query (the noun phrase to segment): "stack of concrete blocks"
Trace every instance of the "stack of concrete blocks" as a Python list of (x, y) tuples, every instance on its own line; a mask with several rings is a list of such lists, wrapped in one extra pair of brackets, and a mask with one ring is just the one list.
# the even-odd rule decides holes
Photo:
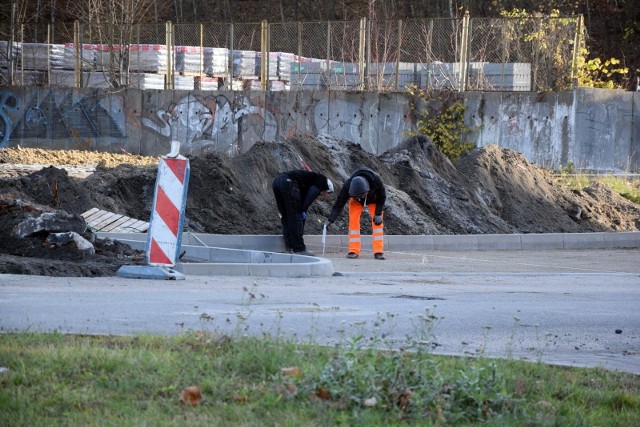
[(426, 64), (420, 64), (420, 86), (424, 88), (449, 89), (457, 89), (459, 85), (459, 63), (446, 63), (438, 61)]
[(479, 86), (488, 90), (507, 91), (531, 91), (532, 86), (531, 81), (531, 63), (507, 63), (503, 64), (493, 63), (485, 63), (482, 69), (482, 72), (479, 77)]
[[(233, 89), (236, 90), (245, 90), (258, 91), (262, 90), (262, 82), (259, 80), (242, 80), (242, 85), (240, 89)], [(273, 91), (282, 91), (288, 89), (286, 82), (279, 80), (267, 80), (266, 90)]]
[(262, 89), (262, 86), (261, 81), (254, 79), (250, 79), (252, 80), (242, 80), (242, 90), (258, 91)]
[[(15, 86), (45, 86), (47, 83), (47, 73), (43, 71), (30, 70), (22, 69), (14, 70), (12, 82)], [(9, 80), (9, 71), (3, 68), (0, 72), (0, 86), (8, 85)]]
[(129, 46), (129, 71), (134, 72), (166, 74), (168, 69), (168, 54), (166, 45), (150, 44), (133, 44)]
[(397, 73), (396, 72), (396, 62), (388, 62), (386, 63), (371, 63), (368, 69), (369, 83), (368, 88), (384, 91), (395, 90), (396, 80), (396, 73), (397, 75), (397, 90), (403, 90), (412, 85), (420, 85), (419, 72), (419, 64), (402, 62), (397, 64)]
[(75, 72), (71, 70), (55, 69), (51, 69), (50, 76), (49, 85), (54, 86), (71, 87), (75, 87)]
[(294, 54), (290, 53), (282, 52), (277, 52), (277, 76), (278, 80), (281, 80), (286, 82), (290, 82), (291, 80), (292, 65), (298, 61), (298, 56)]
[[(278, 62), (279, 52), (272, 52), (268, 54), (267, 69), (267, 80), (278, 80)], [(256, 66), (256, 73), (260, 76), (261, 70), (262, 56), (261, 52), (257, 52), (256, 61), (257, 61)]]
[(273, 91), (286, 91), (290, 89), (288, 82), (281, 80), (269, 80), (268, 90)]
[[(81, 74), (81, 83), (82, 87), (107, 88), (113, 87), (110, 81), (110, 77), (107, 72), (97, 71), (83, 71)], [(53, 86), (70, 87), (75, 87), (76, 82), (75, 79), (75, 71), (71, 70), (67, 70), (51, 69), (50, 76), (49, 85)]]
[(24, 86), (42, 86), (47, 84), (47, 74), (44, 72), (49, 69), (49, 59), (48, 50), (50, 45), (39, 43), (21, 43), (17, 56), (17, 64), (13, 76), (13, 84)]
[(335, 90), (343, 90), (356, 89), (360, 82), (359, 69), (358, 64), (350, 62), (336, 61), (329, 61), (328, 69), (325, 73), (325, 84), (327, 88)]
[[(239, 91), (246, 90), (247, 81), (240, 79), (232, 79), (231, 82), (231, 90), (235, 91)], [(254, 79), (247, 82), (249, 82), (255, 81)]]
[(174, 75), (174, 81), (173, 85), (175, 90), (194, 90), (195, 86), (195, 80), (194, 76), (184, 75)]
[[(481, 62), (470, 62), (467, 73), (467, 88), (482, 90), (511, 91), (531, 91), (531, 63), (508, 63), (504, 64)], [(434, 62), (425, 66), (421, 63), (420, 72), (421, 87), (432, 87), (440, 89), (452, 89), (457, 90), (459, 86), (460, 70), (460, 63), (450, 63)]]
[(242, 50), (234, 50), (232, 54), (233, 58), (233, 73), (232, 90), (259, 90), (261, 86), (259, 81), (260, 67), (260, 62), (258, 57), (259, 53), (254, 51)]
[(219, 90), (221, 81), (221, 77), (197, 76), (194, 79), (194, 88), (198, 90), (207, 90), (214, 91)]
[(188, 75), (198, 75), (203, 72), (202, 65), (204, 62), (204, 54), (200, 47), (186, 46), (175, 46), (175, 71), (181, 74)]
[(258, 52), (245, 50), (233, 50), (233, 77), (245, 80), (254, 80), (258, 79), (259, 73), (259, 63)]
[(17, 59), (20, 52), (20, 44), (15, 42), (11, 46), (8, 41), (0, 41), (0, 67), (8, 68), (11, 63), (15, 64), (16, 59)]
[(318, 59), (312, 58), (296, 57), (296, 61), (290, 64), (289, 77), (290, 75), (290, 90), (320, 90), (325, 88), (324, 70), (326, 67), (326, 61)]
[(21, 47), (21, 51), (19, 56), (18, 67), (23, 69), (34, 70), (48, 70), (50, 65), (50, 46), (52, 45), (41, 43), (22, 43)]
[(208, 47), (204, 48), (203, 63), (204, 73), (209, 76), (214, 77), (227, 77), (229, 70), (229, 50), (225, 48), (213, 48)]
[[(122, 71), (126, 70), (126, 64), (128, 51), (125, 47), (118, 45), (110, 45), (105, 44), (101, 45), (96, 45), (96, 64), (95, 69), (98, 71), (102, 71), (106, 73)], [(100, 81), (100, 85), (95, 87), (103, 87)], [(93, 87), (95, 86), (91, 85), (89, 86)]]
[(143, 73), (133, 73), (129, 75), (130, 81), (130, 85), (132, 88), (143, 89), (159, 89), (161, 90), (165, 88), (165, 74)]
[[(2, 73), (3, 81), (8, 81), (8, 66), (13, 63), (13, 83), (20, 85), (38, 85), (47, 84), (75, 87), (74, 71), (79, 63), (82, 74), (82, 87), (113, 87), (115, 82), (110, 82), (109, 71), (128, 70), (131, 74), (132, 87), (143, 89), (164, 89), (169, 60), (166, 44), (137, 44), (122, 46), (83, 44), (78, 51), (74, 44), (13, 43), (11, 50), (7, 41), (0, 41), (0, 67), (5, 69)], [(175, 72), (173, 88), (185, 90), (217, 90), (222, 86), (236, 90), (255, 90), (263, 88), (260, 79), (261, 53), (254, 51), (205, 47), (177, 46), (172, 54)], [(272, 52), (268, 59), (267, 90), (355, 90), (361, 84), (358, 63), (301, 57), (288, 52)], [(461, 63), (447, 63), (434, 61), (429, 63), (371, 63), (367, 69), (367, 86), (374, 90), (403, 90), (412, 85), (427, 88), (459, 90)], [(467, 89), (476, 90), (531, 91), (531, 63), (497, 63), (473, 62), (468, 65), (466, 79)], [(222, 85), (222, 79), (229, 79), (229, 60), (234, 66), (231, 81)], [(49, 81), (45, 81), (48, 69), (52, 72)]]
[(64, 44), (51, 44), (49, 51), (49, 59), (52, 69), (64, 69), (64, 60), (65, 48)]
[(82, 44), (76, 49), (75, 43), (66, 43), (65, 48), (63, 62), (63, 68), (67, 70), (75, 70), (76, 66), (76, 59), (81, 70), (95, 70), (97, 49), (97, 45), (91, 44)]
[(105, 71), (87, 72), (83, 72), (82, 75), (83, 86), (86, 87), (99, 88), (106, 89), (110, 88), (115, 87), (118, 83), (112, 80), (112, 77), (109, 70), (103, 70)]

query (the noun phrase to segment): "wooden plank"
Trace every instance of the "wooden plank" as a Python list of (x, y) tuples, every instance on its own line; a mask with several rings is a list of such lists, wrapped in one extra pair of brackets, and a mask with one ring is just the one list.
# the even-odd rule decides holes
[(93, 224), (100, 221), (102, 217), (103, 218), (111, 212), (100, 210), (84, 220), (87, 222)]
[(111, 231), (118, 232), (123, 231), (127, 231), (127, 230), (129, 226), (137, 221), (138, 220), (130, 218), (122, 224), (120, 226), (113, 230)]
[(146, 231), (146, 228), (147, 230), (149, 226), (147, 222), (140, 220), (135, 223), (129, 226), (129, 228), (135, 229), (136, 231), (141, 232)]
[(88, 227), (94, 231), (107, 231), (116, 232), (120, 231), (129, 232), (143, 232), (147, 231), (149, 227), (149, 223), (144, 221), (128, 217), (124, 215), (114, 213), (96, 208), (92, 208), (81, 215), (84, 217)]
[(129, 224), (128, 224), (126, 228), (130, 230), (132, 230), (139, 231), (139, 227), (140, 227), (145, 223), (142, 221), (137, 220), (136, 222)]
[(104, 232), (112, 231), (116, 229), (122, 224), (130, 219), (129, 217), (124, 216), (119, 219), (118, 220), (103, 227), (100, 231), (106, 231)]
[(94, 223), (94, 227), (101, 230), (101, 229), (123, 217), (123, 215), (111, 213), (110, 214), (103, 217), (102, 217), (101, 221)]
[(100, 211), (98, 208), (92, 208), (87, 211), (81, 214), (81, 216), (85, 218), (85, 219)]

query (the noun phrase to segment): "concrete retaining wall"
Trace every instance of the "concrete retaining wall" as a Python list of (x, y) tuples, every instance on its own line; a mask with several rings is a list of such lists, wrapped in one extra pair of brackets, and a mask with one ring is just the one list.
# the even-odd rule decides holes
[[(411, 115), (409, 97), (404, 93), (349, 92), (339, 91), (298, 91), (264, 92), (133, 90), (111, 93), (98, 89), (78, 89), (43, 87), (0, 87), (0, 147), (12, 146), (91, 150), (159, 155), (169, 153), (172, 139), (181, 141), (183, 154), (200, 155), (210, 151), (219, 151), (233, 155), (247, 151), (257, 141), (281, 140), (295, 134), (328, 135), (358, 143), (366, 150), (377, 155), (399, 144), (415, 126), (415, 118)], [(554, 168), (573, 163), (576, 167), (601, 171), (638, 171), (640, 164), (640, 92), (581, 88), (571, 92), (545, 93), (515, 92), (470, 92), (463, 94), (467, 106), (466, 123), (476, 129), (466, 138), (480, 146), (495, 144), (523, 153), (530, 161), (542, 166)]]

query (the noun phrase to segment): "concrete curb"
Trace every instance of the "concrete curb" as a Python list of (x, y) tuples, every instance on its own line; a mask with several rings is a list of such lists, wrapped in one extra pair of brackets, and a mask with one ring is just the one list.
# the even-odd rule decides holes
[[(330, 260), (324, 258), (286, 253), (278, 253), (269, 251), (212, 247), (201, 243), (197, 246), (185, 244), (184, 239), (181, 247), (186, 253), (182, 260), (176, 264), (173, 269), (183, 275), (224, 276), (256, 276), (279, 277), (314, 277), (331, 276), (334, 272), (333, 266)], [(99, 233), (100, 237), (108, 237), (119, 240), (135, 249), (146, 250), (146, 234), (140, 233), (112, 233), (108, 236)], [(130, 277), (141, 278), (137, 270), (132, 273), (128, 271)]]
[[(611, 249), (640, 248), (640, 232), (597, 232), (595, 233), (564, 233), (516, 234), (456, 235), (388, 235), (384, 237), (385, 251), (444, 250), (450, 251), (461, 250), (467, 251), (498, 250), (546, 250), (561, 249), (568, 250), (591, 249)], [(184, 233), (182, 239), (183, 246), (206, 246), (222, 248), (282, 252), (284, 248), (281, 236), (273, 235), (227, 235), (192, 233)], [(327, 235), (325, 249), (333, 251), (347, 250), (348, 246), (347, 235)], [(102, 233), (98, 236), (121, 240), (137, 240), (146, 241), (146, 233)], [(321, 253), (323, 247), (321, 235), (305, 235), (305, 243), (310, 249)], [(371, 246), (370, 236), (362, 235), (362, 248)]]
[[(184, 233), (182, 237), (182, 250), (187, 251), (184, 259), (173, 268), (184, 275), (205, 275), (291, 277), (307, 277), (330, 276), (334, 273), (333, 263), (328, 259), (283, 253), (284, 248), (281, 236), (273, 235), (225, 235)], [(499, 234), (483, 235), (434, 235), (408, 236), (391, 235), (385, 236), (385, 252), (434, 251), (467, 251), (562, 250), (617, 249), (640, 248), (640, 232), (602, 232), (598, 233)], [(320, 255), (324, 252), (346, 252), (348, 247), (347, 235), (328, 235), (323, 246), (321, 235), (304, 236), (307, 247)], [(99, 237), (116, 239), (142, 251), (146, 248), (147, 233), (112, 233), (98, 232)], [(371, 248), (371, 236), (362, 236), (362, 248)]]

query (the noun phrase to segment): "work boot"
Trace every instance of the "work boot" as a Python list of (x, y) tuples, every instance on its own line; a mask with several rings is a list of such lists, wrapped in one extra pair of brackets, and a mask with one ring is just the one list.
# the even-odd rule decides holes
[(354, 259), (358, 258), (359, 255), (354, 252), (349, 252), (346, 257), (350, 259)]
[(311, 256), (315, 256), (315, 253), (312, 252), (307, 250), (302, 250), (304, 251), (294, 252), (294, 254), (299, 255)]
[(379, 252), (381, 253), (376, 253), (374, 254), (374, 258), (377, 260), (385, 260), (385, 258), (383, 254), (383, 253)]

